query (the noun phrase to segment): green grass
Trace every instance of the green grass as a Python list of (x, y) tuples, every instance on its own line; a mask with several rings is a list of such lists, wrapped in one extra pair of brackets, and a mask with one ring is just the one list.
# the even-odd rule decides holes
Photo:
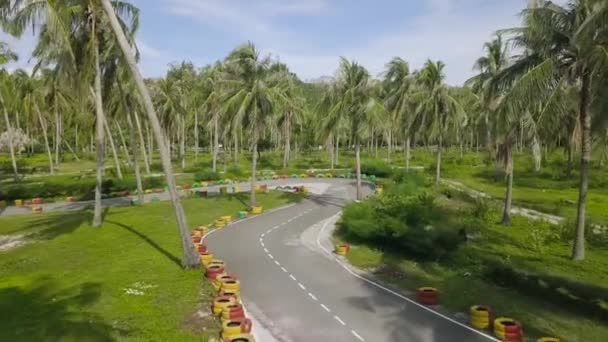
[[(420, 286), (433, 286), (440, 290), (442, 305), (450, 311), (467, 312), (470, 305), (481, 304), (490, 305), (499, 315), (513, 317), (523, 322), (528, 342), (544, 335), (557, 335), (565, 341), (608, 341), (608, 327), (606, 320), (608, 309), (608, 249), (588, 246), (586, 260), (582, 262), (569, 261), (571, 246), (556, 239), (538, 246), (531, 243), (530, 222), (520, 217), (515, 217), (512, 226), (508, 228), (493, 223), (499, 220), (498, 211), (493, 209), (489, 222), (481, 231), (480, 235), (449, 257), (437, 262), (418, 262), (394, 251), (381, 250), (375, 247), (360, 243), (354, 244), (348, 259), (354, 266), (372, 270), (381, 280), (409, 291), (413, 291)], [(500, 283), (488, 276), (488, 268), (497, 264), (538, 275), (539, 283), (530, 288)], [(569, 296), (582, 294), (604, 302), (599, 314), (586, 309), (589, 304), (582, 299)], [(464, 216), (462, 211), (454, 211), (454, 215)], [(442, 199), (442, 206), (448, 200)], [(579, 292), (567, 292), (574, 289)], [(538, 295), (539, 287), (542, 295)]]
[[(134, 341), (204, 341), (217, 336), (218, 327), (214, 320), (196, 317), (197, 308), (207, 313), (211, 295), (210, 286), (202, 281), (202, 270), (185, 271), (180, 267), (181, 249), (173, 212), (169, 202), (149, 203), (142, 207), (112, 208), (106, 212), (104, 225), (98, 230), (90, 227), (91, 211), (0, 218), (0, 235), (27, 235), (35, 242), (4, 252), (0, 252), (0, 303), (0, 341), (107, 341), (116, 339)], [(233, 214), (247, 206), (247, 195), (236, 197), (224, 197), (184, 200), (184, 206), (191, 226), (209, 223), (220, 215)], [(275, 192), (259, 195), (258, 202), (266, 208), (276, 207), (297, 199), (289, 195)], [(144, 291), (142, 296), (126, 294), (128, 288)]]

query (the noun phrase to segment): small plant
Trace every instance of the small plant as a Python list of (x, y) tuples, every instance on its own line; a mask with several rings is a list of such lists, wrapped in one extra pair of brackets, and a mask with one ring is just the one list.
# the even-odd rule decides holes
[(528, 238), (526, 240), (530, 248), (535, 251), (539, 253), (543, 253), (547, 245), (554, 242), (559, 241), (560, 237), (558, 232), (553, 225), (546, 221), (536, 221), (528, 220), (527, 223)]

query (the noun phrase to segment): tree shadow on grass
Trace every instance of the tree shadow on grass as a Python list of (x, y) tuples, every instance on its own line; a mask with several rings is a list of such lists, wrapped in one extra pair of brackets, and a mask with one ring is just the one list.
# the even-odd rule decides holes
[(46, 278), (42, 278), (33, 282), (31, 287), (9, 287), (0, 289), (0, 311), (4, 317), (0, 321), (0, 341), (38, 341), (61, 340), (65, 339), (79, 341), (114, 341), (113, 332), (126, 335), (127, 331), (118, 331), (96, 314), (87, 311), (87, 307), (95, 303), (101, 295), (101, 287), (99, 283), (86, 282), (76, 286), (61, 289), (53, 280)]
[(181, 269), (182, 265), (180, 259), (165, 249), (153, 240), (133, 227), (126, 225), (122, 223), (110, 220), (104, 222), (110, 224), (112, 224), (124, 229), (129, 232), (133, 234), (141, 239), (153, 248), (162, 254), (168, 259), (175, 264)]

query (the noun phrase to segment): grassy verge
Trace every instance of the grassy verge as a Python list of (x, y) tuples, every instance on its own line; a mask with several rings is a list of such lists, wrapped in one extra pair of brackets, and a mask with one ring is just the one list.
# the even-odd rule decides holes
[[(608, 251), (604, 245), (588, 247), (586, 260), (577, 264), (569, 260), (571, 243), (558, 236), (553, 226), (529, 221), (521, 217), (515, 217), (512, 226), (507, 228), (498, 224), (500, 217), (499, 208), (490, 207), (483, 225), (476, 228), (469, 240), (456, 251), (438, 259), (424, 261), (412, 256), (412, 252), (406, 247), (400, 249), (390, 248), (386, 242), (371, 241), (359, 238), (347, 238), (340, 230), (336, 238), (341, 241), (349, 241), (353, 246), (348, 258), (353, 265), (371, 272), (382, 281), (411, 292), (421, 286), (436, 286), (441, 292), (441, 304), (450, 311), (467, 313), (470, 305), (483, 304), (491, 306), (499, 315), (513, 317), (523, 322), (527, 342), (545, 335), (555, 335), (566, 341), (608, 341)], [(449, 199), (440, 197), (436, 201), (442, 209), (440, 213), (442, 223), (434, 222), (435, 227), (457, 225), (462, 226), (471, 220), (472, 205), (461, 199)], [(353, 220), (353, 229), (368, 232), (361, 227), (362, 221)], [(408, 223), (407, 230), (415, 228)]]
[[(99, 229), (90, 228), (91, 212), (55, 213), (38, 216), (21, 216), (0, 219), (0, 235), (15, 235), (26, 234), (35, 241), (26, 245), (0, 254), (0, 311), (3, 317), (0, 321), (0, 341), (58, 340), (73, 341), (107, 341), (116, 339), (138, 341), (204, 341), (217, 336), (218, 327), (213, 319), (196, 316), (199, 306), (206, 314), (211, 294), (209, 286), (202, 281), (201, 270), (183, 271), (179, 265), (181, 256), (179, 238), (170, 202), (148, 203), (144, 207), (111, 208), (106, 212), (104, 225)], [(233, 214), (247, 206), (247, 195), (236, 197), (219, 197), (207, 199), (188, 199), (183, 202), (191, 226), (209, 223), (220, 215)], [(266, 208), (277, 207), (296, 199), (286, 193), (259, 194), (258, 202)]]

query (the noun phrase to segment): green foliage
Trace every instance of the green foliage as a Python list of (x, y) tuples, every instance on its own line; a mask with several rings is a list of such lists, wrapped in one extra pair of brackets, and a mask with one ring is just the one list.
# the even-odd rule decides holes
[[(5, 200), (12, 201), (16, 199), (29, 199), (37, 197), (41, 197), (50, 200), (57, 198), (64, 200), (65, 197), (70, 196), (76, 197), (80, 200), (89, 200), (94, 198), (95, 179), (90, 177), (85, 177), (55, 176), (42, 178), (38, 181), (23, 182), (14, 184), (3, 185), (0, 195), (0, 200)], [(130, 176), (121, 180), (113, 178), (105, 178), (102, 184), (102, 193), (106, 196), (110, 196), (117, 193), (126, 191), (133, 192), (137, 187), (135, 178)], [(148, 177), (142, 179), (143, 188), (155, 188), (162, 187), (164, 181), (162, 177)]]
[[(377, 160), (367, 160), (361, 164), (361, 174), (372, 175), (382, 178), (387, 178), (391, 176), (393, 172), (391, 165), (384, 161), (375, 159)], [(354, 169), (353, 167), (353, 172), (355, 172)]]
[(545, 221), (536, 221), (528, 220), (527, 224), (527, 228), (528, 232), (527, 239), (525, 240), (531, 249), (538, 253), (543, 253), (549, 244), (558, 241), (560, 237), (558, 232), (553, 225)]
[(345, 209), (339, 227), (341, 234), (349, 238), (359, 241), (365, 241), (379, 247), (402, 251), (406, 254), (421, 260), (434, 260), (439, 259), (456, 250), (463, 241), (457, 230), (447, 226), (442, 226), (442, 219), (445, 215), (444, 210), (435, 204), (434, 196), (424, 193), (417, 196), (398, 194), (389, 192), (378, 198), (348, 205)]
[(213, 181), (221, 179), (220, 173), (216, 172), (215, 172), (211, 169), (203, 169), (205, 170), (197, 171), (194, 176), (195, 181)]

